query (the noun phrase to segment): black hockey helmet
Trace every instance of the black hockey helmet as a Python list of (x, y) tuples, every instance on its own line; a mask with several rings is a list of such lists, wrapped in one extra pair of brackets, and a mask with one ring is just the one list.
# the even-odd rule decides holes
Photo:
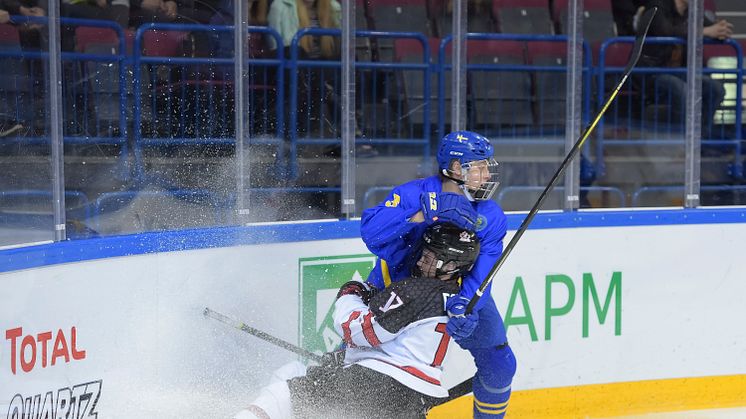
[[(435, 277), (448, 276), (448, 279), (455, 279), (464, 275), (471, 269), (479, 253), (480, 245), (476, 235), (473, 231), (462, 229), (451, 224), (435, 224), (427, 228), (423, 236), (422, 248), (420, 254), (420, 258), (426, 258), (428, 253), (432, 255), (435, 268)], [(425, 276), (420, 263), (416, 263), (413, 269), (413, 276), (418, 277)]]

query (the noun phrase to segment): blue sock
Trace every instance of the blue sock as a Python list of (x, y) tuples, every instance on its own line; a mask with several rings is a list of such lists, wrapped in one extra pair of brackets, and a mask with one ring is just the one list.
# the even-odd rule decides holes
[(508, 344), (497, 347), (471, 350), (477, 366), (477, 372), (473, 381), (474, 404), (474, 418), (485, 419), (502, 419), (506, 413), (511, 392), (511, 383), (516, 370), (516, 360)]

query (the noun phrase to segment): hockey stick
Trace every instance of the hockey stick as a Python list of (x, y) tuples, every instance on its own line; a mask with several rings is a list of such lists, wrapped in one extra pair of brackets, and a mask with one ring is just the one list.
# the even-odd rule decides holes
[(209, 308), (205, 308), (203, 314), (207, 317), (212, 318), (237, 329), (250, 334), (289, 351), (297, 354), (307, 359), (321, 363), (327, 359), (322, 356), (314, 353), (262, 331), (247, 325), (240, 321), (215, 311)]
[(653, 7), (645, 12), (639, 22), (640, 30), (636, 38), (627, 64), (617, 85), (598, 113), (580, 136), (534, 205), (529, 212), (495, 264), (491, 269), (486, 277), (467, 306), (466, 313), (471, 313), (474, 307), (483, 294), (488, 285), (492, 282), (496, 274), (512, 251), (538, 212), (549, 194), (565, 171), (584, 143), (588, 138), (610, 105), (615, 99), (640, 57), (645, 39), (649, 28), (658, 7)]
[[(313, 353), (298, 346), (268, 334), (262, 331), (247, 325), (240, 321), (206, 307), (203, 312), (204, 315), (220, 322), (257, 337), (282, 348), (306, 358), (317, 362), (324, 365), (327, 361), (334, 359), (334, 354), (331, 358)], [(471, 391), (471, 387), (473, 377), (470, 377), (449, 390), (449, 397), (443, 400), (442, 404), (467, 394)]]
[(3, 128), (0, 132), (0, 138), (12, 135), (24, 128), (22, 124), (18, 123), (20, 124), (16, 124), (11, 127), (7, 129)]

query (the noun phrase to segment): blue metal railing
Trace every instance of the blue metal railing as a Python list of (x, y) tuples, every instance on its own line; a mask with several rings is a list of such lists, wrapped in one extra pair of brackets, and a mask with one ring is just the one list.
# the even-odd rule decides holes
[[(233, 119), (233, 114), (225, 111), (220, 115), (219, 92), (210, 91), (204, 106), (197, 97), (190, 105), (196, 117), (195, 134), (174, 133), (146, 135), (143, 126), (147, 119), (147, 88), (171, 101), (176, 84), (169, 82), (159, 87), (143, 70), (149, 67), (170, 66), (182, 69), (182, 82), (194, 83), (193, 88), (199, 92), (204, 83), (215, 83), (221, 81), (214, 74), (198, 80), (187, 80), (184, 75), (188, 66), (233, 67), (233, 58), (147, 56), (143, 50), (146, 33), (154, 31), (166, 32), (225, 33), (232, 32), (234, 27), (181, 24), (148, 24), (139, 28), (134, 37), (134, 49), (130, 55), (127, 51), (124, 31), (114, 22), (64, 18), (61, 24), (109, 29), (116, 33), (117, 50), (110, 54), (93, 54), (81, 52), (62, 52), (63, 61), (80, 67), (86, 73), (86, 63), (100, 63), (117, 65), (118, 132), (108, 137), (99, 135), (64, 135), (65, 142), (72, 144), (107, 143), (121, 145), (121, 170), (127, 170), (128, 136), (132, 137), (138, 179), (143, 179), (142, 148), (146, 146), (165, 147), (172, 145), (212, 143), (232, 144), (235, 140), (231, 134), (218, 137), (200, 134), (203, 127), (220, 118)], [(268, 27), (249, 27), (248, 32), (272, 37), (278, 47), (271, 58), (250, 58), (246, 61), (252, 66), (276, 70), (276, 78), (264, 84), (276, 92), (273, 136), (266, 137), (254, 136), (253, 141), (269, 143), (278, 147), (277, 165), (288, 166), (293, 177), (298, 175), (298, 145), (330, 145), (339, 143), (339, 138), (318, 138), (302, 137), (300, 126), (311, 122), (299, 120), (299, 85), (303, 70), (322, 69), (337, 71), (342, 67), (339, 61), (308, 60), (300, 58), (299, 41), (304, 36), (340, 36), (342, 31), (325, 29), (302, 29), (293, 38), (286, 58), (280, 35)], [(446, 74), (452, 67), (447, 62), (447, 48), (452, 39), (450, 35), (439, 42), (436, 61), (430, 40), (419, 33), (356, 31), (356, 38), (409, 39), (421, 45), (422, 57), (415, 62), (383, 62), (363, 61), (355, 63), (356, 69), (373, 74), (374, 82), (377, 73), (417, 72), (423, 74), (422, 93), (422, 131), (416, 134), (410, 129), (409, 136), (375, 135), (365, 139), (366, 144), (417, 146), (426, 160), (430, 155), (433, 97), (437, 100), (438, 136), (445, 134)], [(704, 138), (703, 146), (726, 147), (736, 155), (731, 174), (736, 179), (744, 178), (741, 160), (742, 114), (742, 92), (740, 85), (744, 75), (742, 50), (739, 44), (730, 40), (723, 43), (707, 41), (707, 45), (724, 45), (732, 48), (737, 61), (736, 69), (703, 69), (704, 74), (730, 74), (735, 76), (736, 89), (734, 139), (718, 138)], [(608, 78), (620, 72), (623, 68), (606, 64), (610, 47), (616, 44), (633, 42), (633, 38), (612, 38), (601, 44), (598, 68), (593, 68), (589, 46), (584, 43), (585, 56), (583, 65), (584, 83), (583, 106), (585, 123), (591, 115), (592, 76), (597, 76), (596, 96), (599, 104), (603, 102)], [(611, 145), (683, 145), (682, 141), (660, 138), (630, 141), (625, 139), (611, 138), (604, 134), (604, 122), (609, 127), (613, 114), (600, 121), (596, 136), (596, 164), (599, 175), (604, 174), (604, 147)], [(467, 63), (467, 72), (567, 72), (566, 65), (507, 65)], [(566, 43), (567, 36), (491, 34), (467, 34), (467, 40), (483, 40)], [(81, 96), (84, 110), (83, 120), (88, 123), (92, 106), (99, 99), (87, 88), (79, 92), (79, 85), (87, 87), (88, 79), (71, 77), (73, 83), (66, 87), (72, 96)], [(636, 124), (655, 133), (677, 134), (673, 126), (655, 122), (649, 125), (642, 117), (639, 121), (628, 115), (625, 120), (617, 114), (617, 119), (629, 127)], [(47, 57), (45, 52), (0, 51), (0, 58), (17, 58), (42, 63)], [(637, 76), (662, 73), (683, 74), (685, 69), (638, 68), (632, 72)], [(16, 142), (25, 141), (31, 143), (45, 141), (40, 135), (18, 136), (2, 140)], [(649, 38), (651, 44), (684, 44), (683, 40), (675, 38)], [(46, 19), (14, 16), (13, 21), (17, 23), (31, 22), (46, 23)], [(172, 114), (167, 110), (163, 125), (184, 125), (184, 119), (170, 120)], [(134, 108), (132, 133), (128, 127), (128, 105), (130, 96)], [(533, 141), (530, 135), (499, 139), (499, 141)], [(400, 111), (391, 115), (399, 122), (408, 116)], [(437, 87), (432, 97), (432, 76), (437, 76)], [(337, 186), (327, 186), (317, 191), (339, 191)], [(537, 106), (541, 105), (541, 95), (530, 98)], [(203, 110), (210, 116), (202, 122), (198, 117)], [(291, 150), (289, 156), (282, 155), (286, 142)], [(290, 91), (286, 98), (285, 81), (289, 77)], [(387, 90), (397, 80), (387, 79)], [(151, 105), (154, 113), (160, 103), (154, 101)], [(133, 73), (131, 79), (126, 74), (130, 65)], [(82, 74), (92, 80), (96, 74)], [(184, 98), (186, 88), (177, 91)], [(338, 113), (330, 116), (332, 120), (338, 118)], [(543, 137), (541, 130), (535, 137)], [(127, 90), (131, 81), (132, 91)], [(644, 93), (640, 103), (644, 104)]]

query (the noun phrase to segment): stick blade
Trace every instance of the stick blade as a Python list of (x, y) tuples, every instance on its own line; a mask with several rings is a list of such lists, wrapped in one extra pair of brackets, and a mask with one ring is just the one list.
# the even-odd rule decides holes
[(653, 19), (658, 9), (657, 7), (653, 7), (646, 10), (638, 23), (638, 33), (626, 67), (623, 73), (628, 73), (637, 63), (641, 55), (644, 42)]

